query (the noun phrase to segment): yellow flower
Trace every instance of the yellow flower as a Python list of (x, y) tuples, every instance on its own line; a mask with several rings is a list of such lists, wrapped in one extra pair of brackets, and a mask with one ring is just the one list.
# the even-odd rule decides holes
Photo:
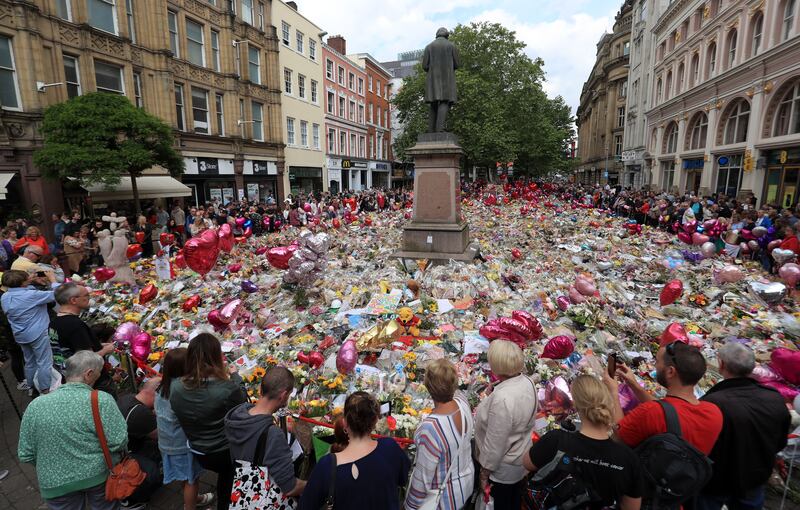
[(403, 408), (403, 414), (407, 414), (416, 417), (418, 414), (418, 412), (414, 409), (408, 406), (407, 406)]

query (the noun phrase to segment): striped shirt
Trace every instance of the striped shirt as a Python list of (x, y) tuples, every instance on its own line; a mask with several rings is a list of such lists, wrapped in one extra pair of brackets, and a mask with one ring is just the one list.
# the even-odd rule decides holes
[[(466, 446), (460, 449), (462, 436), (454, 420), (454, 414), (448, 415), (431, 414), (422, 421), (415, 433), (415, 442), (417, 450), (415, 464), (405, 502), (405, 509), (414, 510), (421, 508), (426, 499), (434, 499), (441, 485), (446, 482), (437, 510), (460, 510), (464, 505), (473, 491), (474, 471), (471, 449)], [(468, 405), (458, 394), (456, 400), (460, 409), (468, 411), (464, 414), (466, 431), (463, 441), (469, 441), (473, 433), (473, 418)], [(452, 462), (457, 462), (450, 473), (449, 480), (444, 480)]]

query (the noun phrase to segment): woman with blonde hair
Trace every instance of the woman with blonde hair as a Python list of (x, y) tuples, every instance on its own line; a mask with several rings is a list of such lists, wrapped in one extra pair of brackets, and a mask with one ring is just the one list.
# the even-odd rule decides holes
[(449, 510), (460, 510), (466, 503), (473, 489), (474, 481), (474, 466), (472, 461), (470, 443), (474, 425), (470, 408), (463, 394), (457, 393), (458, 377), (455, 366), (449, 360), (439, 359), (429, 362), (425, 369), (424, 384), (435, 404), (433, 411), (420, 423), (413, 437), (417, 449), (415, 463), (406, 497), (405, 508), (411, 510), (434, 507)]
[(27, 229), (24, 237), (16, 241), (13, 248), (16, 253), (20, 254), (23, 252), (22, 248), (29, 246), (39, 246), (42, 250), (43, 254), (47, 254), (50, 253), (49, 247), (39, 228), (34, 226), (32, 226)]
[[(574, 465), (578, 477), (592, 499), (591, 508), (613, 507), (623, 510), (636, 510), (640, 509), (643, 484), (638, 459), (635, 453), (627, 445), (610, 439), (613, 423), (613, 397), (601, 381), (591, 375), (579, 375), (570, 386), (573, 402), (580, 418), (580, 428), (578, 432), (571, 432), (561, 429), (552, 430), (540, 438), (523, 458), (524, 467), (535, 472), (549, 464), (561, 454), (560, 462)], [(559, 502), (547, 502), (554, 505)]]
[(522, 461), (529, 448), (531, 433), (534, 428), (538, 403), (537, 390), (533, 380), (522, 373), (524, 366), (524, 353), (514, 342), (498, 339), (491, 343), (488, 353), (488, 361), (493, 374), (500, 381), (495, 383), (490, 395), (483, 400), (476, 410), (475, 421), (475, 444), (477, 451), (477, 459), (481, 467), (479, 481), (482, 490), (489, 485), (494, 500), (495, 508), (514, 509), (521, 507), (524, 482), (527, 473)]

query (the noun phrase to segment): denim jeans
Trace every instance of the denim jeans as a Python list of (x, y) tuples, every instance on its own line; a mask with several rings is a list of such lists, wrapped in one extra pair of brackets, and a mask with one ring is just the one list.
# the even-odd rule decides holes
[[(47, 505), (50, 510), (83, 510), (87, 509), (94, 510), (115, 510), (119, 509), (119, 501), (107, 501), (105, 498), (105, 483), (90, 488), (73, 492), (56, 498), (46, 500)], [(88, 507), (86, 505), (88, 498)]]
[(739, 498), (731, 496), (715, 496), (704, 494), (697, 495), (693, 509), (696, 510), (720, 510), (725, 504), (728, 510), (762, 510), (765, 499), (765, 490), (763, 485), (747, 492), (743, 497)]
[(30, 387), (34, 387), (35, 383), (41, 391), (49, 391), (51, 384), (51, 373), (53, 365), (53, 356), (48, 333), (46, 332), (33, 342), (19, 344), (24, 356), (24, 370), (26, 379)]

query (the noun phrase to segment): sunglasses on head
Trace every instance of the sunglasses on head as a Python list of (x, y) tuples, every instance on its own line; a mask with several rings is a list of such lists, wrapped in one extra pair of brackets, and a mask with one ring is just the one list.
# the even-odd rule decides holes
[(678, 365), (677, 358), (675, 352), (675, 345), (679, 343), (683, 343), (685, 342), (675, 341), (666, 345), (665, 349), (665, 353), (671, 358), (672, 364), (678, 371)]

